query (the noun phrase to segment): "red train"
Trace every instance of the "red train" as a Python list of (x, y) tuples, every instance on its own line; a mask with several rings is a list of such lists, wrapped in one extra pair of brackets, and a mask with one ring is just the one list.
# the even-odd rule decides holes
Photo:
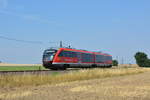
[(57, 49), (52, 48), (45, 50), (43, 56), (43, 66), (47, 68), (55, 70), (59, 69), (63, 69), (65, 70), (67, 68), (81, 68), (98, 67), (112, 67), (112, 57), (111, 55), (98, 52), (92, 52), (83, 50), (79, 50), (70, 48), (59, 48)]

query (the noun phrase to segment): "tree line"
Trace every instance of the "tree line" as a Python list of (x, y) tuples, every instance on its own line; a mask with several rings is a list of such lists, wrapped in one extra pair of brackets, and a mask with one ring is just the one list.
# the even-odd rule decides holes
[(150, 67), (150, 60), (147, 55), (148, 54), (146, 54), (143, 52), (137, 52), (134, 57), (135, 57), (136, 61), (137, 64), (141, 67)]
[[(147, 54), (143, 52), (138, 52), (134, 55), (135, 61), (136, 59), (136, 64), (141, 67), (150, 67), (150, 59), (149, 59)], [(113, 60), (113, 66), (118, 66), (118, 61), (117, 60)]]

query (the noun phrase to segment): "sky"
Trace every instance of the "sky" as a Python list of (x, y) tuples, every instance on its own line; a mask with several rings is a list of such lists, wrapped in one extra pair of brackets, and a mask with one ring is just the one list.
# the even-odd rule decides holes
[(144, 52), (150, 56), (150, 45), (149, 47), (150, 39), (150, 0), (0, 0), (0, 61), (8, 63), (33, 64), (42, 63), (42, 54), (45, 49), (50, 47), (59, 46), (59, 41), (63, 41), (63, 44), (66, 46), (70, 45), (74, 48), (81, 49), (85, 49), (91, 51), (100, 51), (108, 53), (112, 55), (113, 59), (117, 59), (121, 63), (135, 63), (134, 54), (139, 51)]

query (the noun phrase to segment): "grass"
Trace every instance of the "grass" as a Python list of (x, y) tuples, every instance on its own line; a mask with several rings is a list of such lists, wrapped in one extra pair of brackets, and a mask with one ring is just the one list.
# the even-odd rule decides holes
[[(72, 72), (64, 74), (57, 73), (53, 73), (50, 75), (19, 75), (6, 75), (0, 76), (0, 89), (5, 90), (5, 92), (1, 91), (0, 92), (0, 100), (41, 100), (41, 99), (45, 100), (49, 100), (50, 97), (53, 100), (63, 100), (61, 99), (70, 100), (111, 100), (150, 100), (149, 93), (150, 88), (149, 83), (149, 78), (147, 77), (149, 73), (144, 73), (145, 72), (146, 72), (150, 71), (150, 69), (148, 68), (115, 68), (113, 69), (89, 69)], [(108, 78), (104, 80), (94, 80), (82, 82), (77, 82), (82, 80), (97, 79), (105, 78), (107, 77), (114, 77), (112, 78)], [(114, 76), (123, 76), (125, 75), (129, 75), (130, 76), (114, 78), (116, 77)], [(140, 72), (145, 74), (137, 75), (133, 76), (133, 74), (139, 74)], [(73, 82), (71, 81), (78, 81), (76, 82), (70, 83), (68, 82)], [(58, 84), (56, 85), (48, 85), (50, 84)], [(63, 83), (64, 84), (59, 84), (59, 83)], [(38, 87), (36, 86), (39, 85)], [(12, 88), (9, 87), (14, 87)], [(15, 89), (13, 88), (16, 87)]]
[(135, 74), (146, 72), (146, 71), (150, 69), (140, 68), (118, 68), (114, 69), (89, 69), (77, 71), (68, 73), (62, 74), (55, 73), (50, 75), (25, 75), (27, 74), (19, 75), (1, 75), (0, 78), (0, 87), (13, 87), (30, 86), (34, 86), (48, 84), (54, 84), (66, 82), (78, 81), (85, 80), (100, 78), (111, 77), (115, 76), (119, 76)]
[(32, 70), (47, 70), (42, 66), (0, 66), (0, 71), (19, 71)]

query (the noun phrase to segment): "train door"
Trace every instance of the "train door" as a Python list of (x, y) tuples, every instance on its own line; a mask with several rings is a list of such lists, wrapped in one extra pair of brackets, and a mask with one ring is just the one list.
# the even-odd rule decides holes
[(81, 64), (82, 60), (81, 53), (77, 53), (78, 60), (78, 64)]

